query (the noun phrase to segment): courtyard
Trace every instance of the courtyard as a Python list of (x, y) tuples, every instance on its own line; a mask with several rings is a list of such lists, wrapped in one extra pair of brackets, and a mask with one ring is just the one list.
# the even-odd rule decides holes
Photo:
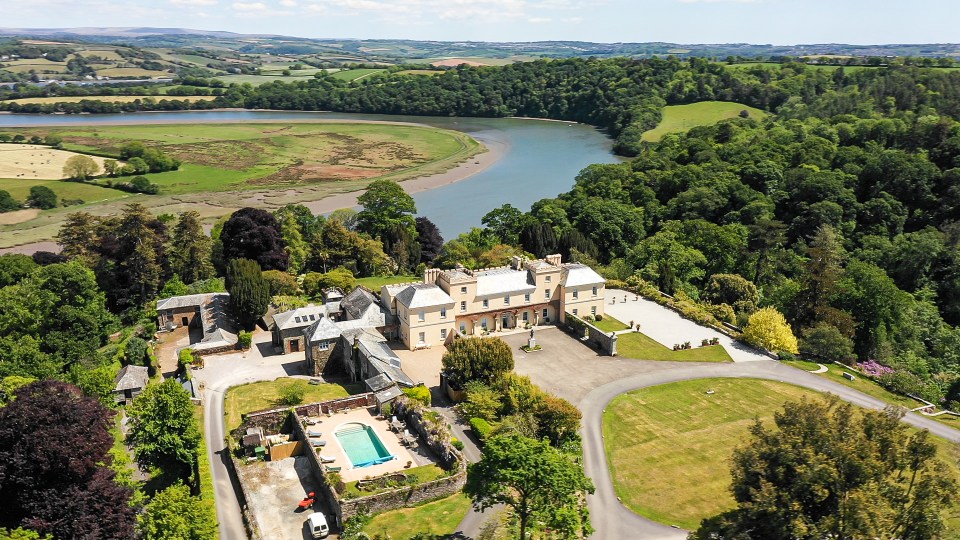
[(242, 475), (247, 488), (248, 506), (262, 538), (281, 540), (302, 540), (310, 537), (305, 531), (304, 523), (309, 513), (317, 511), (330, 515), (318, 499), (312, 508), (302, 509), (297, 506), (310, 492), (317, 492), (319, 487), (314, 479), (306, 456), (295, 456), (272, 462), (257, 462), (238, 466), (238, 473)]

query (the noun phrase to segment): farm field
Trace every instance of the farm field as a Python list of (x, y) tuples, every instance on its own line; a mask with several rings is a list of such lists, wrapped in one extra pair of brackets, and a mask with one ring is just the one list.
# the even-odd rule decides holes
[(112, 68), (96, 69), (96, 75), (104, 77), (147, 77), (151, 78), (172, 77), (172, 73), (165, 71), (155, 71), (134, 67), (110, 67)]
[(385, 70), (378, 69), (366, 68), (363, 69), (357, 69), (337, 71), (337, 72), (330, 74), (333, 78), (346, 81), (354, 81), (366, 77)]
[(284, 76), (279, 74), (275, 75), (228, 75), (214, 77), (222, 81), (228, 85), (232, 83), (236, 83), (240, 84), (247, 83), (257, 86), (268, 82), (281, 81), (287, 82), (307, 80), (313, 78), (312, 75), (295, 76), (296, 72), (291, 72), (292, 76)]
[(100, 101), (108, 103), (128, 103), (141, 100), (151, 99), (155, 101), (166, 100), (179, 100), (191, 102), (209, 100), (213, 100), (217, 96), (167, 96), (162, 95), (158, 96), (62, 96), (21, 98), (3, 101), (7, 103), (30, 104), (69, 103), (78, 103), (85, 100), (94, 101)]
[(428, 70), (403, 70), (405, 71), (400, 71), (395, 74), (400, 75), (428, 75), (426, 76), (438, 75), (442, 73), (442, 71)]
[[(63, 167), (68, 159), (78, 154), (74, 152), (54, 149), (48, 146), (23, 144), (2, 144), (0, 148), (0, 178), (22, 179), (29, 180), (58, 180), (64, 178)], [(93, 156), (93, 158), (102, 169), (104, 158)]]
[(40, 58), (35, 59), (28, 59), (8, 61), (3, 63), (4, 67), (0, 68), (0, 70), (4, 70), (16, 73), (26, 73), (31, 71), (35, 71), (39, 73), (66, 73), (67, 62), (56, 62)]
[[(27, 137), (55, 132), (64, 138), (64, 149), (115, 157), (123, 144), (134, 140), (157, 147), (182, 160), (182, 167), (175, 171), (147, 175), (151, 182), (160, 186), (160, 194), (151, 196), (134, 194), (98, 186), (41, 179), (16, 178), (16, 172), (0, 174), (0, 186), (22, 201), (32, 185), (47, 185), (62, 199), (82, 200), (84, 206), (46, 210), (33, 219), (15, 224), (0, 224), (0, 248), (53, 239), (67, 214), (80, 210), (99, 215), (116, 214), (126, 202), (143, 202), (158, 212), (176, 213), (190, 208), (199, 211), (204, 218), (213, 218), (252, 204), (271, 209), (291, 202), (308, 203), (334, 194), (360, 190), (376, 178), (389, 178), (397, 181), (442, 172), (483, 150), (482, 146), (464, 133), (428, 127), (380, 123), (314, 122), (287, 123), (164, 124), (50, 128), (22, 130)], [(51, 165), (59, 178), (63, 165)]]
[[(818, 393), (783, 383), (751, 379), (703, 379), (668, 384), (635, 391), (617, 397), (607, 407), (603, 420), (606, 456), (617, 494), (631, 510), (655, 521), (688, 529), (697, 528), (701, 519), (735, 507), (730, 490), (729, 460), (734, 448), (743, 442), (755, 418), (760, 418), (767, 426), (772, 423), (773, 413), (789, 400), (820, 397)], [(949, 441), (933, 438), (940, 450), (940, 458), (956, 476), (960, 475), (955, 454)], [(949, 537), (956, 538), (957, 519), (952, 519)]]
[(722, 120), (737, 117), (741, 111), (746, 110), (750, 113), (750, 117), (756, 119), (762, 119), (769, 115), (764, 111), (738, 103), (714, 101), (708, 101), (685, 105), (666, 106), (663, 111), (663, 118), (657, 127), (644, 133), (643, 140), (654, 142), (659, 141), (665, 134), (684, 132), (696, 126), (711, 125)]

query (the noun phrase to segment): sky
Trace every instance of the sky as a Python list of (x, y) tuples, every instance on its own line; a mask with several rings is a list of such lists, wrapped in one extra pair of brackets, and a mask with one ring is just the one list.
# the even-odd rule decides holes
[(453, 41), (516, 41), (569, 40), (603, 42), (742, 43), (790, 45), (805, 43), (840, 43), (859, 44), (960, 42), (960, 25), (956, 24), (956, 0), (660, 0), (26, 0), (0, 0), (0, 26), (25, 28), (52, 27), (174, 27), (319, 38), (375, 38)]

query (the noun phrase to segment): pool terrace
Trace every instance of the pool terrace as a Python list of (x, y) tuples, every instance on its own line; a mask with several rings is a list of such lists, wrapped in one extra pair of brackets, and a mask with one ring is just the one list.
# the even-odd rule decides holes
[[(307, 431), (318, 431), (323, 433), (319, 439), (327, 441), (327, 445), (319, 449), (322, 456), (334, 458), (333, 462), (325, 464), (334, 467), (341, 467), (340, 474), (344, 482), (349, 482), (426, 465), (435, 464), (437, 460), (419, 438), (411, 446), (404, 446), (401, 442), (403, 431), (398, 434), (390, 430), (389, 420), (378, 417), (373, 408), (360, 408), (336, 413), (331, 416), (307, 417), (320, 422), (307, 427)], [(335, 432), (350, 425), (348, 424), (362, 424), (370, 426), (388, 452), (397, 458), (382, 463), (361, 467), (354, 467)]]

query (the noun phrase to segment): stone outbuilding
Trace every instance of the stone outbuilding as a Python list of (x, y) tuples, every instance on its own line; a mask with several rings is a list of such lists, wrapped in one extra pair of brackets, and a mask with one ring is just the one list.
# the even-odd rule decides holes
[(128, 404), (145, 389), (149, 382), (149, 369), (144, 366), (139, 366), (129, 365), (122, 368), (114, 380), (114, 386), (113, 393), (116, 403), (121, 404)]
[(306, 341), (305, 330), (320, 319), (326, 318), (327, 312), (326, 306), (309, 305), (305, 307), (275, 314), (271, 325), (272, 341), (274, 345), (281, 348), (283, 354), (306, 351)]

